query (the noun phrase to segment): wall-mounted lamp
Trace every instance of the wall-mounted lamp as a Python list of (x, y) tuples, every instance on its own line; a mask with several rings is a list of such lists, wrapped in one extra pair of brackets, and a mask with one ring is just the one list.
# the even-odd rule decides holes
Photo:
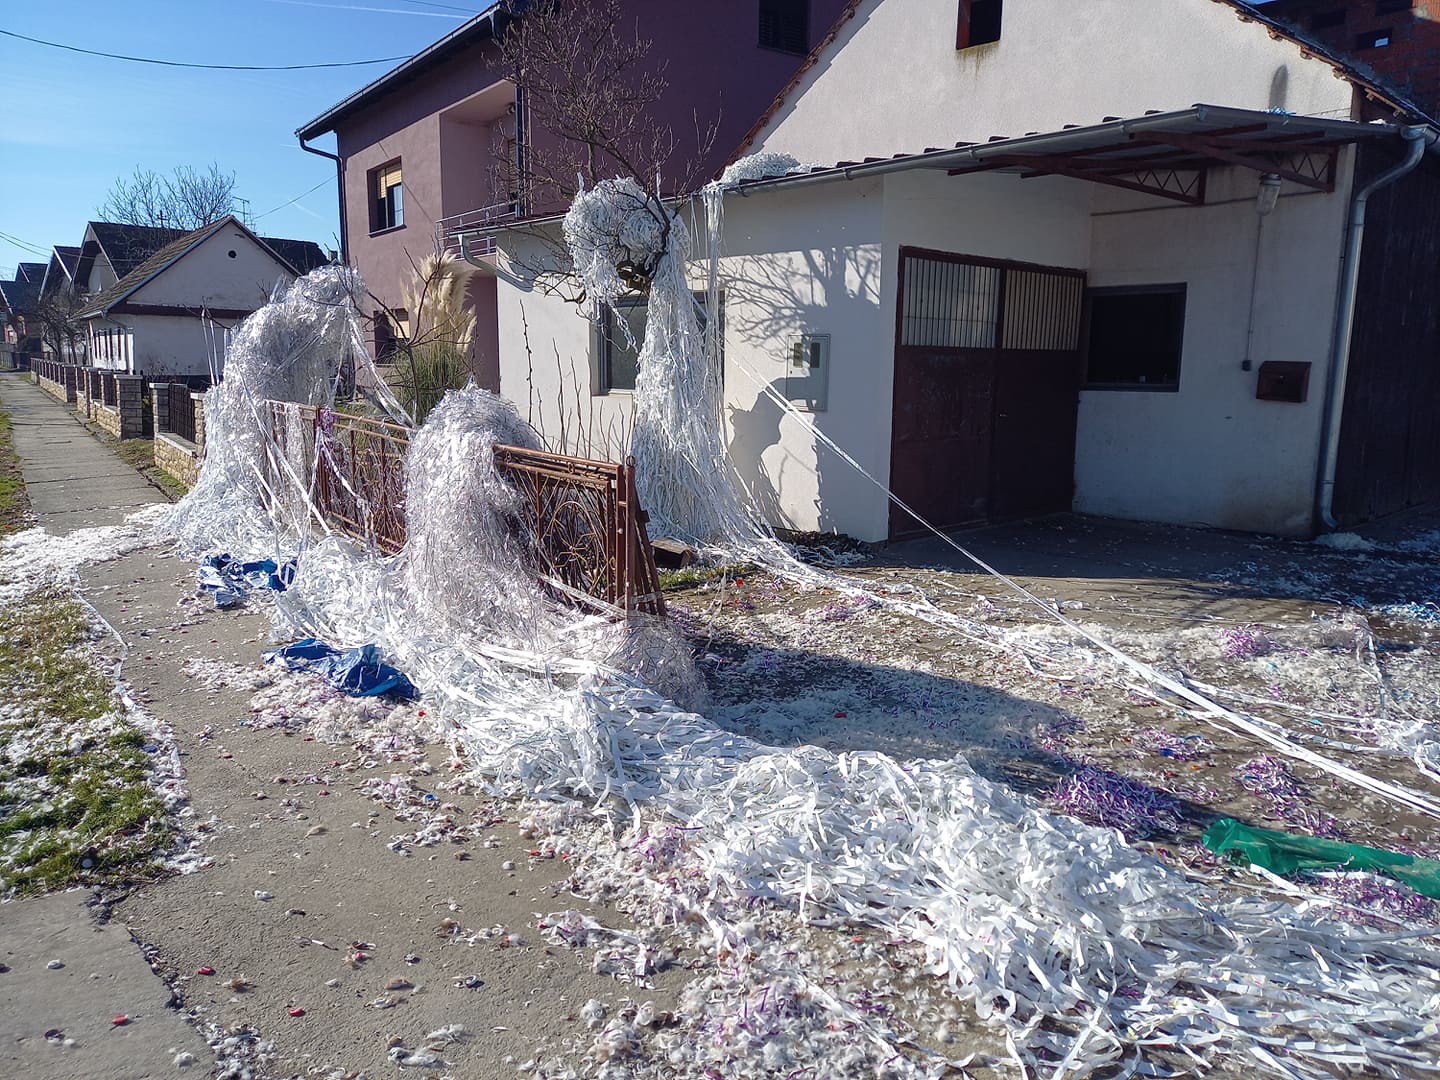
[(1256, 202), (1256, 213), (1262, 217), (1270, 214), (1276, 207), (1280, 191), (1282, 180), (1278, 174), (1265, 174), (1261, 176)]

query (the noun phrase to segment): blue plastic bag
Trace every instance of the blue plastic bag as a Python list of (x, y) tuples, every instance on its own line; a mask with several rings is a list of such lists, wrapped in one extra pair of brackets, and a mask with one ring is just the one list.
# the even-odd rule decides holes
[(370, 643), (355, 649), (338, 650), (314, 638), (307, 638), (295, 643), (265, 653), (266, 661), (283, 663), (292, 670), (308, 670), (323, 677), (331, 685), (351, 696), (374, 696), (387, 693), (406, 699), (415, 699), (420, 693), (405, 675), (396, 668), (381, 661), (378, 647)]

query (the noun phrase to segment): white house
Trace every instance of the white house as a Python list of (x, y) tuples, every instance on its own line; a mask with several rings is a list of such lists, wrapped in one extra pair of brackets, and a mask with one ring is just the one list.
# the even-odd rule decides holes
[(82, 257), (77, 273), (89, 292), (78, 315), (86, 322), (90, 361), (94, 368), (144, 375), (149, 380), (208, 376), (212, 361), (220, 361), (215, 334), (266, 304), (277, 283), (287, 284), (327, 260), (317, 245), (309, 242), (260, 238), (232, 215), (190, 232), (172, 234), (172, 238), (134, 260), (107, 250), (119, 244), (127, 256), (140, 252), (164, 230), (134, 231), (134, 227), (91, 223), (81, 252), (92, 252), (89, 261)]
[[(820, 167), (746, 183), (726, 196), (722, 272), (727, 445), (758, 509), (781, 527), (845, 531), (868, 541), (905, 536), (918, 526), (758, 388), (766, 383), (931, 523), (946, 527), (1060, 511), (1298, 535), (1440, 498), (1440, 152), (1440, 131), (1419, 107), (1300, 33), (1228, 0), (856, 0), (736, 152), (781, 152)], [(594, 453), (629, 429), (626, 356), (560, 299), (500, 286), (501, 389), (548, 434)], [(500, 261), (533, 259), (534, 227), (499, 232)], [(643, 319), (641, 299), (612, 317)]]

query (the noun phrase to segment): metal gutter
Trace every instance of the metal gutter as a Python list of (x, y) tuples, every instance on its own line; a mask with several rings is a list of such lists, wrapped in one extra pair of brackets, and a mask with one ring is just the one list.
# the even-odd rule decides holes
[(1339, 527), (1332, 511), (1340, 445), (1340, 438), (1357, 299), (1360, 264), (1369, 198), (1377, 191), (1397, 181), (1415, 169), (1426, 150), (1440, 154), (1440, 131), (1428, 126), (1407, 127), (1399, 133), (1409, 144), (1406, 156), (1401, 162), (1373, 179), (1353, 195), (1342, 257), (1336, 319), (1328, 376), (1327, 397), (1321, 435), (1322, 458), (1317, 490), (1316, 515), (1326, 528), (1334, 530)]
[(336, 170), (339, 214), (340, 263), (348, 264), (348, 235), (347, 208), (343, 159), (337, 154), (325, 151), (308, 145), (305, 136), (298, 135), (299, 143), (301, 149), (309, 153), (324, 157), (334, 161)]
[(489, 36), (493, 37), (498, 27), (497, 17), (508, 14), (504, 0), (498, 0), (489, 7), (399, 65), (360, 89), (349, 95), (295, 131), (296, 136), (303, 141), (334, 130), (335, 125), (342, 116), (370, 97), (384, 91), (408, 76), (412, 76), (431, 63), (443, 58), (448, 52), (465, 44), (483, 28)]

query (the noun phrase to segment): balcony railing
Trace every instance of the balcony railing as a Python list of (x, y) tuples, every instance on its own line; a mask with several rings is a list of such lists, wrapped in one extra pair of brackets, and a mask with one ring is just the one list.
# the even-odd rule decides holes
[[(520, 204), (514, 200), (490, 205), (440, 219), (435, 226), (435, 241), (437, 254), (449, 253), (457, 256), (461, 255), (461, 235), (467, 233), (473, 233), (518, 220), (522, 214)], [(494, 254), (495, 242), (493, 235), (473, 238), (470, 245), (471, 253), (478, 256)]]

